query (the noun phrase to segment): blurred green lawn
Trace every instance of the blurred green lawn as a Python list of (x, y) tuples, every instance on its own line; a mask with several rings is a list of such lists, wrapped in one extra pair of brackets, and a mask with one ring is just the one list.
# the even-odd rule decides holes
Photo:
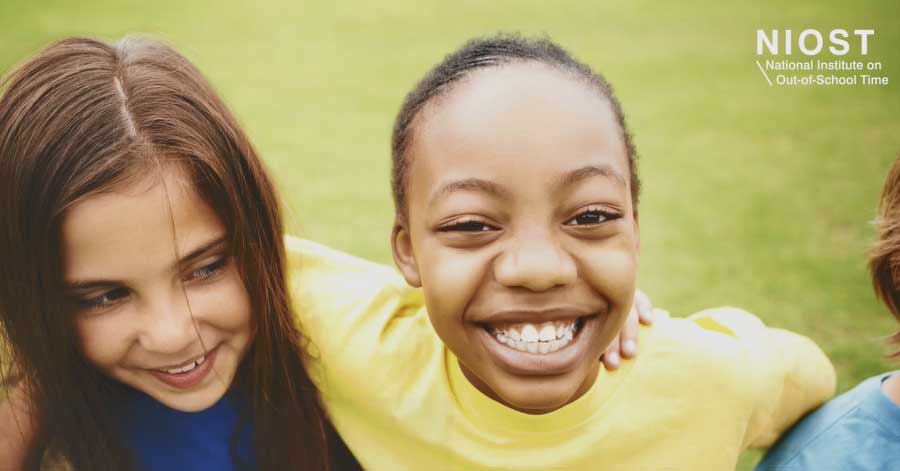
[[(722, 303), (743, 307), (761, 316), (768, 323), (810, 335), (825, 349), (838, 368), (840, 391), (892, 365), (882, 360), (883, 338), (897, 325), (873, 297), (865, 267), (865, 253), (873, 235), (871, 225), (884, 175), (900, 150), (900, 4), (895, 0), (875, 2), (754, 2), (753, 6), (695, 2), (453, 1), (346, 2), (100, 1), (80, 2), (0, 0), (0, 71), (8, 69), (54, 39), (77, 34), (115, 39), (132, 32), (149, 33), (169, 40), (199, 65), (232, 106), (274, 172), (288, 208), (290, 231), (369, 258), (389, 263), (388, 237), (393, 213), (389, 196), (389, 135), (393, 117), (405, 93), (430, 66), (467, 38), (500, 30), (549, 35), (602, 72), (615, 84), (636, 137), (644, 186), (641, 208), (642, 248), (640, 285), (660, 305), (679, 315)], [(770, 88), (755, 67), (755, 29), (875, 28), (867, 59), (882, 61), (891, 83), (886, 87)], [(738, 469), (751, 469), (759, 454), (747, 453)]]

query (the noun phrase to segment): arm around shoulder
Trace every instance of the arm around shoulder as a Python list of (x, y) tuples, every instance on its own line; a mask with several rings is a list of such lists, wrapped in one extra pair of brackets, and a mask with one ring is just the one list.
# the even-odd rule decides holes
[(734, 336), (745, 345), (746, 358), (739, 373), (745, 386), (755, 396), (749, 398), (754, 407), (745, 436), (744, 447), (767, 447), (798, 420), (834, 396), (836, 385), (836, 375), (834, 367), (821, 349), (809, 338), (789, 331), (765, 326), (757, 317), (737, 308), (716, 308), (696, 314), (691, 318), (703, 327), (717, 326), (713, 330), (722, 330)]
[(809, 338), (781, 329), (768, 328), (765, 336), (766, 342), (760, 347), (765, 350), (760, 368), (767, 370), (761, 376), (769, 379), (757, 401), (758, 407), (754, 416), (755, 428), (750, 428), (747, 438), (747, 447), (768, 447), (783, 433), (801, 418), (827, 401), (834, 395), (836, 388), (836, 373), (834, 367), (821, 349)]

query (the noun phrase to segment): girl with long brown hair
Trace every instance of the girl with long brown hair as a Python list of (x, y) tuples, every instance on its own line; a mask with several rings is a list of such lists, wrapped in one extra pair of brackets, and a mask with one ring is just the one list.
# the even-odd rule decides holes
[(5, 365), (7, 383), (18, 382), (19, 403), (30, 403), (30, 413), (17, 415), (21, 427), (35, 430), (23, 467), (38, 470), (48, 462), (63, 462), (77, 470), (178, 469), (326, 469), (326, 423), (312, 382), (304, 367), (304, 340), (294, 320), (286, 278), (283, 230), (276, 194), (259, 158), (234, 117), (197, 69), (171, 48), (147, 39), (127, 39), (114, 44), (79, 38), (58, 41), (9, 76), (0, 104), (0, 262), (0, 324), (10, 362)]

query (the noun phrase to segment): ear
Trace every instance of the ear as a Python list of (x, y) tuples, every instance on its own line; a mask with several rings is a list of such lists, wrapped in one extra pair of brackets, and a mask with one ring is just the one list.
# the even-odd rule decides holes
[(395, 263), (408, 284), (414, 287), (421, 287), (422, 284), (412, 245), (410, 234), (405, 224), (397, 218), (392, 231), (391, 240), (392, 254)]
[(637, 209), (634, 209), (633, 214), (633, 228), (635, 236), (635, 244), (636, 252), (639, 256), (640, 252), (640, 241), (639, 220), (638, 213)]

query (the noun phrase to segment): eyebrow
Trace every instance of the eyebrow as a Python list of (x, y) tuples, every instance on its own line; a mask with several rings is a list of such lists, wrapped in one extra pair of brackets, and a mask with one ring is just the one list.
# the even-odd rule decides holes
[(500, 199), (510, 199), (510, 193), (506, 188), (496, 183), (486, 180), (475, 178), (469, 178), (465, 179), (452, 181), (443, 185), (437, 190), (434, 193), (430, 200), (432, 204), (441, 199), (446, 197), (450, 194), (460, 191), (468, 191), (485, 193)]
[(567, 173), (554, 182), (553, 187), (558, 190), (568, 186), (573, 185), (589, 178), (597, 176), (605, 177), (619, 184), (623, 187), (627, 187), (627, 182), (624, 176), (619, 171), (608, 165), (604, 164), (602, 165), (589, 165), (574, 170)]
[[(507, 189), (496, 183), (486, 180), (475, 178), (468, 178), (447, 183), (439, 188), (430, 199), (432, 205), (437, 201), (457, 191), (467, 191), (482, 192), (501, 199), (510, 199), (510, 193)], [(623, 187), (627, 187), (627, 181), (621, 173), (609, 165), (589, 165), (570, 171), (556, 180), (552, 186), (557, 191), (567, 186), (573, 185), (589, 178), (600, 176), (610, 179)]]
[[(177, 267), (186, 265), (214, 251), (222, 248), (226, 243), (226, 235), (223, 234), (193, 249), (186, 255), (178, 259), (170, 268), (171, 271), (176, 271)], [(77, 280), (65, 283), (65, 289), (69, 291), (87, 291), (102, 288), (107, 288), (121, 285), (119, 281), (104, 279), (95, 279), (93, 280)]]

